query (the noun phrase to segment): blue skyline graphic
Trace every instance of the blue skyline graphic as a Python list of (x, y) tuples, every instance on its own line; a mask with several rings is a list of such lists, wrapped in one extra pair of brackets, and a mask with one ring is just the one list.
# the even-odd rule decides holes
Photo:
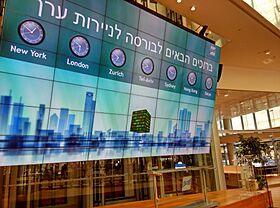
[[(207, 146), (206, 140), (209, 136), (210, 125), (210, 121), (203, 123), (196, 123), (194, 136), (191, 132), (191, 120), (192, 112), (185, 108), (179, 110), (178, 115), (178, 123), (168, 119), (168, 135), (164, 136), (162, 130), (154, 134), (150, 133), (138, 133), (126, 131), (120, 131), (109, 129), (106, 132), (98, 130), (93, 131), (94, 118), (96, 103), (93, 92), (86, 92), (83, 115), (82, 125), (76, 122), (76, 115), (71, 113), (69, 109), (63, 107), (59, 109), (59, 115), (56, 113), (48, 113), (44, 104), (39, 105), (36, 118), (35, 131), (32, 135), (30, 131), (31, 123), (32, 118), (24, 117), (24, 104), (21, 97), (19, 102), (12, 103), (12, 90), (8, 95), (2, 95), (0, 106), (0, 133), (6, 139), (1, 139), (1, 148), (45, 148), (68, 147), (81, 147), (104, 148), (129, 148), (146, 147), (150, 146), (159, 148), (163, 146), (172, 147), (203, 147)], [(49, 116), (48, 128), (44, 130), (43, 123)]]

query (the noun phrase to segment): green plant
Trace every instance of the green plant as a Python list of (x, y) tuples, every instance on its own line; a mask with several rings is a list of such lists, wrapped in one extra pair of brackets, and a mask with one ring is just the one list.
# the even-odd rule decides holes
[[(250, 177), (254, 177), (254, 176), (254, 172), (252, 166), (252, 162), (257, 162), (262, 163), (263, 167), (266, 160), (266, 155), (270, 155), (271, 150), (269, 146), (267, 144), (263, 143), (260, 142), (260, 138), (256, 137), (251, 137), (253, 136), (246, 138), (242, 136), (244, 135), (239, 135), (240, 141), (239, 140), (238, 150), (236, 151), (236, 155), (239, 160), (240, 161), (244, 161), (243, 158), (246, 158), (250, 160), (249, 165), (251, 166), (252, 174)], [(266, 183), (265, 179), (263, 175), (258, 175), (254, 178), (257, 180), (258, 186), (258, 190), (262, 190), (266, 185)]]
[(263, 175), (257, 175), (256, 178), (258, 185), (258, 190), (263, 190), (264, 188), (265, 186), (266, 188), (266, 183), (265, 179)]
[(244, 156), (251, 156), (253, 162), (257, 162), (264, 163), (265, 160), (264, 159), (263, 155), (269, 153), (270, 149), (268, 145), (260, 142), (260, 138), (256, 137), (251, 137), (253, 136), (246, 138), (242, 136), (244, 135), (239, 135), (240, 140), (239, 141), (238, 150), (236, 151), (236, 155), (238, 159), (240, 159)]

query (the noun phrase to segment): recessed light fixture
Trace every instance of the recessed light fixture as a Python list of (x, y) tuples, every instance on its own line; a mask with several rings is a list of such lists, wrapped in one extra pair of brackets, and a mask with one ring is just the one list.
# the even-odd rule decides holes
[(268, 55), (272, 52), (268, 50), (264, 51), (266, 56), (267, 55)]
[(228, 97), (230, 95), (226, 94), (225, 93), (224, 97)]
[(181, 0), (177, 0), (177, 3), (181, 3), (183, 1)]
[(192, 5), (190, 9), (191, 11), (195, 11), (196, 9), (195, 5)]

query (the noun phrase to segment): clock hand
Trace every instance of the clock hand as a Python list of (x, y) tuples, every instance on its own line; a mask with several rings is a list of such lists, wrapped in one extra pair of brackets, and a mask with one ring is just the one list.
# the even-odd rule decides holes
[(75, 42), (79, 47), (80, 49), (81, 46), (78, 42), (74, 40), (74, 44)]
[(31, 28), (26, 27), (28, 26), (23, 25), (32, 35), (33, 32), (29, 29)]
[(37, 28), (35, 27), (31, 32), (32, 35)]
[(116, 58), (117, 56), (116, 61), (118, 61), (119, 60), (119, 56), (115, 54), (114, 54)]
[(148, 64), (144, 63), (144, 68), (148, 68), (150, 66)]

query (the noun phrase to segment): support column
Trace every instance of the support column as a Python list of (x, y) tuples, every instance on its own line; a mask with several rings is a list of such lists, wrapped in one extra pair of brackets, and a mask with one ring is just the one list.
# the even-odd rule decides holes
[[(234, 144), (232, 143), (227, 143), (227, 154), (229, 162), (229, 165), (234, 165)], [(223, 119), (224, 127), (225, 130), (232, 130), (231, 120), (229, 119)], [(242, 124), (243, 126), (243, 121)]]
[(211, 148), (213, 163), (216, 170), (215, 172), (214, 170), (217, 191), (220, 190), (226, 190), (226, 185), (224, 171), (222, 162), (222, 158), (221, 151), (220, 142), (217, 125), (215, 113), (214, 114), (214, 115), (212, 127), (212, 137)]
[(3, 208), (9, 208), (9, 187), (10, 181), (11, 167), (7, 167), (6, 169), (5, 180), (4, 198), (3, 203)]
[(134, 196), (134, 186), (133, 179), (134, 181), (133, 176), (133, 165), (131, 159), (132, 158), (128, 158), (123, 160), (124, 164), (124, 173), (125, 193), (125, 197), (130, 197)]
[[(165, 188), (163, 175), (162, 173), (159, 177), (160, 181), (160, 197), (163, 198), (165, 194), (165, 191), (164, 186)], [(158, 164), (159, 170), (162, 170), (162, 163), (159, 157), (158, 160)], [(176, 191), (177, 193), (177, 190)]]
[[(153, 176), (151, 175), (147, 177), (149, 177), (148, 183), (150, 192), (150, 199), (154, 199), (154, 187)], [(152, 170), (152, 160), (150, 156), (148, 159), (147, 157), (147, 171)]]
[(4, 185), (3, 180), (3, 167), (0, 167), (0, 208), (3, 208), (4, 207), (3, 202), (2, 198), (3, 200), (3, 188), (4, 190), (3, 183)]
[(93, 169), (92, 162), (85, 162), (85, 180), (86, 187), (84, 187), (82, 188), (83, 198), (83, 206), (84, 208), (93, 207)]
[(234, 162), (234, 144), (232, 143), (228, 143), (226, 144), (227, 146), (227, 152), (230, 166), (231, 165), (235, 165)]
[[(70, 206), (78, 206), (79, 204), (79, 202), (76, 197), (68, 197), (71, 196), (71, 192), (75, 186), (76, 185), (74, 181), (70, 181), (70, 179), (75, 179), (77, 175), (80, 172), (77, 169), (77, 164), (79, 163), (69, 163), (67, 164), (68, 168), (67, 177), (67, 182), (65, 184), (66, 188), (67, 186), (66, 190), (67, 204), (68, 204), (70, 208)], [(75, 196), (77, 196), (78, 192), (77, 192)]]
[(223, 119), (224, 129), (227, 130), (232, 130), (232, 126), (231, 121), (230, 119)]
[[(10, 183), (8, 184), (6, 184), (8, 188), (10, 193), (9, 196), (9, 208), (14, 208), (16, 207), (17, 191), (17, 187), (15, 185), (17, 184), (17, 180), (18, 166), (13, 166), (11, 167), (10, 178)], [(11, 187), (8, 186), (11, 185)]]

